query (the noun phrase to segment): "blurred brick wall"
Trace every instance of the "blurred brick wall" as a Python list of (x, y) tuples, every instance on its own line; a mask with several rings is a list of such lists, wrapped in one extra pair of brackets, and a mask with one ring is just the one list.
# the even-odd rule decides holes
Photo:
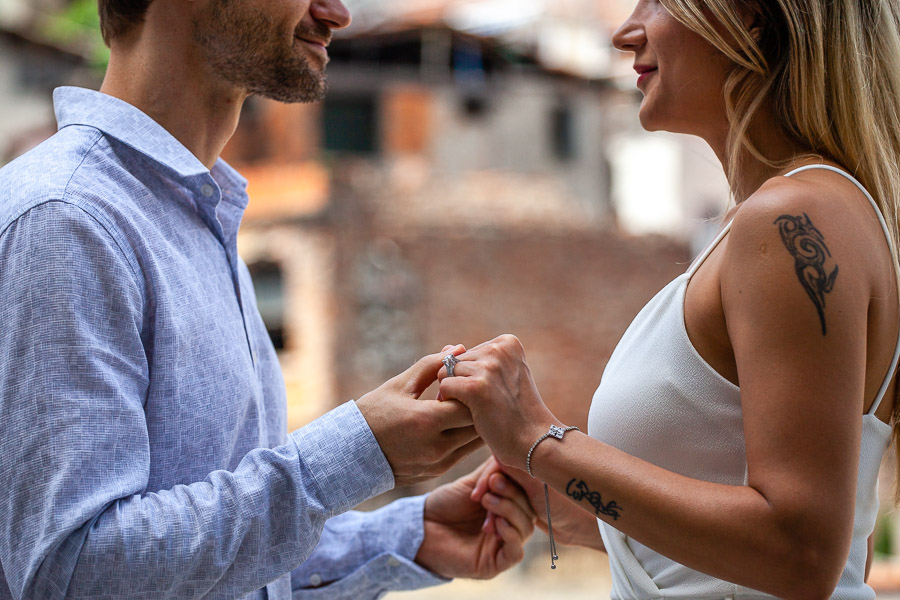
[[(339, 333), (336, 350), (337, 399), (356, 397), (402, 369), (421, 355), (439, 351), (445, 344), (462, 343), (470, 347), (504, 333), (515, 333), (525, 346), (536, 381), (548, 405), (566, 422), (585, 427), (591, 398), (608, 359), (628, 324), (650, 298), (683, 270), (690, 258), (686, 245), (659, 237), (627, 237), (611, 228), (602, 231), (552, 232), (504, 230), (458, 233), (437, 230), (395, 231), (339, 227), (336, 289)], [(365, 297), (367, 285), (361, 278), (379, 280), (385, 288), (374, 293), (375, 299)], [(372, 275), (361, 275), (360, 263), (371, 263)]]

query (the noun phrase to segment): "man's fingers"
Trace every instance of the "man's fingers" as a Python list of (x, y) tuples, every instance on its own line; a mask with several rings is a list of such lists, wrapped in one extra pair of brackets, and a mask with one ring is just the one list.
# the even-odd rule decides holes
[(471, 442), (480, 438), (474, 426), (470, 425), (469, 426), (456, 428), (444, 431), (443, 435), (446, 441), (452, 445), (452, 447), (460, 448)]
[(418, 399), (424, 391), (437, 380), (437, 373), (443, 366), (443, 358), (450, 353), (457, 355), (465, 352), (464, 346), (458, 345), (449, 350), (426, 356), (420, 359), (408, 369), (392, 380), (399, 384), (402, 392)]
[(460, 461), (482, 447), (485, 443), (481, 438), (477, 438), (452, 452), (451, 454), (440, 463), (439, 467), (442, 473), (445, 472)]
[(471, 413), (467, 407), (459, 401), (453, 400), (449, 400), (439, 401), (436, 400), (432, 401), (422, 401), (423, 409), (430, 411), (431, 415), (436, 419), (436, 423), (440, 431), (446, 431), (473, 426), (473, 421)]

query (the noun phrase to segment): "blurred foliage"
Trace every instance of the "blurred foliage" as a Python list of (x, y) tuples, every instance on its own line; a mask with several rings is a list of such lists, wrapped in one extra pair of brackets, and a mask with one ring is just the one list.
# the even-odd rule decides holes
[(99, 14), (96, 0), (72, 0), (67, 6), (57, 13), (48, 16), (44, 24), (42, 33), (49, 39), (77, 53), (84, 55), (89, 62), (91, 67), (100, 72), (105, 72), (109, 59), (109, 51), (103, 42), (100, 30)]
[(876, 555), (883, 557), (888, 557), (894, 555), (893, 525), (891, 516), (887, 514), (881, 517), (875, 532), (874, 549)]

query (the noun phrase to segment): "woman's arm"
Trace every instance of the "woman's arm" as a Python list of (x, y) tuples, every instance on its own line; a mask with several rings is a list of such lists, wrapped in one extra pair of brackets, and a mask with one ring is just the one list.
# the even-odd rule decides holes
[[(536, 476), (632, 538), (689, 567), (732, 582), (786, 598), (829, 597), (846, 563), (851, 538), (865, 386), (868, 303), (872, 289), (866, 273), (866, 251), (871, 252), (871, 237), (842, 215), (839, 207), (802, 194), (803, 186), (779, 186), (775, 193), (759, 195), (742, 206), (734, 223), (722, 261), (721, 292), (741, 386), (748, 469), (748, 486), (728, 486), (691, 479), (660, 468), (577, 432), (568, 433), (561, 444), (549, 439), (534, 449), (531, 465)], [(442, 379), (442, 396), (461, 400), (471, 408), (477, 428), (502, 463), (522, 469), (529, 446), (557, 420), (543, 404), (531, 378), (519, 340), (507, 335), (462, 355), (455, 377)], [(824, 282), (814, 269), (798, 269), (798, 257), (787, 248), (778, 221), (783, 218), (815, 225), (832, 255), (823, 261)], [(838, 274), (828, 287), (827, 278), (837, 269)]]

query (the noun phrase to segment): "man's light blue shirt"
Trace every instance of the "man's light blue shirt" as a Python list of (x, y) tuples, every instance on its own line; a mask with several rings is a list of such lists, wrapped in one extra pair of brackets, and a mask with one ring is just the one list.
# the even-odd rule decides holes
[(352, 401), (287, 436), (285, 390), (277, 358), (258, 312), (248, 271), (237, 255), (236, 235), (247, 202), (246, 181), (220, 160), (211, 171), (161, 126), (129, 104), (97, 92), (65, 87), (55, 93), (59, 133), (0, 172), (0, 598), (269, 598), (375, 598), (390, 590), (420, 588), (440, 581), (412, 561), (422, 541), (423, 498), (405, 499), (373, 513), (346, 512), (361, 502), (394, 487), (391, 469), (360, 412)]

